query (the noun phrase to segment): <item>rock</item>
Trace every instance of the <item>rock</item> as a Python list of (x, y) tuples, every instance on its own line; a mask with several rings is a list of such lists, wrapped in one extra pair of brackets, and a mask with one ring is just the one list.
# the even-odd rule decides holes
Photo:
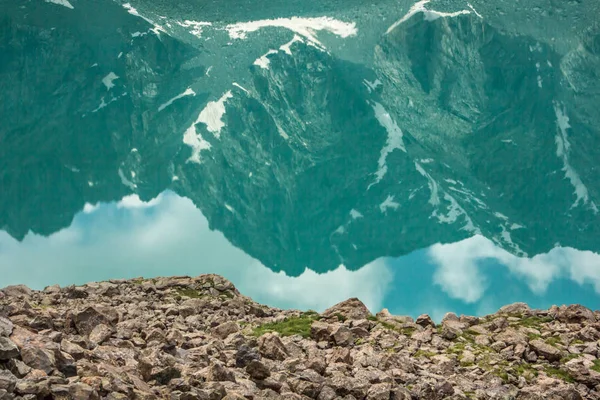
[(216, 362), (209, 367), (208, 372), (206, 379), (208, 381), (219, 382), (223, 382), (227, 381), (234, 382), (236, 381), (233, 372), (226, 367), (222, 364), (218, 362)]
[(322, 315), (323, 318), (330, 319), (334, 317), (342, 316), (344, 320), (345, 319), (350, 320), (355, 320), (366, 319), (371, 316), (371, 314), (365, 305), (359, 299), (355, 298), (351, 298), (335, 305), (325, 311)]
[(252, 360), (245, 368), (246, 372), (254, 379), (259, 380), (263, 380), (269, 377), (271, 373), (267, 366), (261, 362), (257, 360)]
[(13, 323), (7, 318), (0, 316), (0, 337), (2, 336), (7, 337), (11, 335), (14, 327)]
[(554, 317), (561, 322), (568, 323), (596, 322), (596, 318), (593, 312), (589, 309), (581, 305), (571, 305), (567, 306), (562, 306), (557, 309), (555, 313)]
[(80, 346), (65, 339), (63, 339), (60, 344), (60, 346), (61, 350), (69, 354), (75, 358), (75, 359), (79, 359), (83, 357), (85, 353), (85, 350)]
[(267, 333), (259, 338), (259, 350), (261, 354), (265, 357), (273, 360), (277, 360), (281, 361), (287, 358), (287, 351), (281, 340), (277, 334), (271, 333)]
[(342, 348), (338, 347), (333, 350), (330, 360), (330, 363), (341, 363), (352, 364), (352, 359), (350, 350), (346, 348)]
[(236, 367), (241, 368), (246, 367), (250, 362), (255, 361), (260, 361), (261, 357), (259, 353), (256, 349), (252, 348), (246, 344), (242, 344), (237, 350), (235, 359), (236, 361)]
[(18, 347), (13, 341), (8, 338), (4, 336), (0, 336), (0, 361), (4, 361), (13, 358), (18, 357), (20, 353)]
[(98, 345), (102, 343), (112, 336), (112, 329), (108, 326), (104, 324), (99, 324), (93, 328), (89, 335), (89, 339), (93, 344)]
[(418, 316), (415, 322), (416, 324), (421, 326), (424, 327), (430, 327), (435, 328), (436, 326), (435, 322), (432, 320), (430, 316), (426, 314), (423, 314)]
[(23, 347), (21, 351), (21, 357), (24, 363), (30, 367), (34, 369), (41, 370), (48, 374), (52, 372), (56, 365), (56, 359), (54, 351), (49, 350), (45, 348), (34, 346), (36, 345), (28, 345)]
[(21, 298), (30, 297), (33, 293), (31, 289), (24, 285), (11, 285), (0, 289), (0, 291), (4, 293), (4, 295), (8, 297)]
[(371, 386), (368, 390), (366, 400), (389, 400), (391, 393), (391, 385), (388, 383), (379, 383)]
[(10, 371), (6, 370), (0, 370), (0, 390), (4, 390), (9, 393), (12, 393), (17, 383), (17, 379)]
[(230, 321), (223, 323), (213, 328), (212, 333), (215, 336), (221, 339), (223, 339), (227, 338), (230, 334), (235, 333), (239, 331), (239, 327), (237, 323), (233, 321)]
[(528, 313), (530, 310), (530, 308), (526, 303), (522, 302), (518, 302), (512, 304), (506, 305), (500, 308), (498, 312), (498, 314), (521, 315)]
[(172, 380), (181, 377), (181, 373), (179, 369), (172, 366), (169, 366), (164, 368), (160, 368), (156, 370), (152, 370), (152, 372), (150, 375), (150, 379), (155, 380), (158, 384), (162, 385), (166, 385)]
[(331, 335), (334, 341), (337, 346), (349, 346), (354, 344), (354, 336), (351, 330), (346, 325), (341, 325)]
[(83, 335), (89, 335), (93, 330), (97, 326), (101, 324), (108, 326), (112, 326), (109, 316), (97, 307), (93, 306), (89, 306), (82, 311), (73, 313), (72, 318), (74, 324), (78, 332)]
[(318, 342), (325, 341), (329, 341), (331, 334), (333, 330), (333, 326), (324, 322), (318, 321), (314, 321), (311, 326), (311, 338)]
[(551, 362), (560, 360), (561, 356), (560, 350), (545, 342), (541, 340), (537, 339), (529, 342), (529, 344), (533, 351), (539, 356), (543, 356), (547, 360)]

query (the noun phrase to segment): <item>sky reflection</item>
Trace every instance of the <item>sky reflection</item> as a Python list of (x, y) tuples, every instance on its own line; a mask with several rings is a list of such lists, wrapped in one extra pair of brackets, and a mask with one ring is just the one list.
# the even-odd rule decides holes
[(52, 284), (68, 285), (115, 278), (149, 277), (171, 275), (196, 275), (204, 273), (218, 273), (231, 280), (241, 292), (260, 302), (279, 307), (322, 310), (337, 302), (350, 297), (359, 297), (374, 313), (387, 306), (392, 313), (416, 316), (427, 312), (439, 321), (446, 311), (479, 315), (493, 312), (506, 303), (525, 301), (535, 307), (548, 308), (551, 304), (580, 303), (596, 309), (600, 295), (600, 255), (562, 247), (530, 259), (515, 257), (479, 235), (455, 244), (435, 245), (399, 258), (379, 258), (357, 271), (349, 271), (343, 266), (321, 275), (309, 270), (297, 277), (288, 277), (282, 272), (276, 273), (231, 244), (220, 232), (210, 230), (207, 220), (191, 201), (167, 191), (153, 200), (145, 204), (134, 195), (126, 197), (119, 202), (86, 206), (75, 218), (71, 226), (47, 237), (29, 233), (21, 243), (0, 230), (0, 287), (21, 282), (37, 289)]

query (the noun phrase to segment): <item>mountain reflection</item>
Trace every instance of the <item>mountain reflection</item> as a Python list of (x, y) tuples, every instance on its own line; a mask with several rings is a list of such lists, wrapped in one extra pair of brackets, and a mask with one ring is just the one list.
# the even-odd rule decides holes
[(190, 200), (167, 191), (145, 203), (135, 195), (129, 195), (117, 202), (89, 204), (75, 217), (71, 226), (46, 237), (29, 232), (21, 242), (0, 231), (0, 286), (23, 283), (38, 289), (57, 283), (62, 285), (77, 284), (98, 280), (166, 275), (197, 275), (203, 273), (218, 273), (229, 279), (245, 294), (272, 306), (321, 310), (348, 297), (359, 297), (375, 312), (385, 307), (398, 314), (416, 315), (427, 312), (439, 320), (444, 310), (452, 309), (459, 313), (483, 314), (494, 311), (503, 304), (523, 300), (535, 307), (546, 307), (555, 303), (579, 303), (594, 305), (600, 297), (600, 255), (591, 252), (558, 247), (548, 253), (529, 258), (516, 257), (479, 235), (454, 244), (440, 244), (397, 258), (380, 258), (353, 272), (341, 265), (335, 270), (320, 274), (308, 269), (296, 277), (273, 271), (231, 244), (221, 233), (210, 229), (208, 221)]

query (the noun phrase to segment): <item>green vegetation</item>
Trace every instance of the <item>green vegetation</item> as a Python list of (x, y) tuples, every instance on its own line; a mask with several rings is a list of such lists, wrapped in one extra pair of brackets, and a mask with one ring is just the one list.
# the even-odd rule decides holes
[(569, 354), (561, 358), (560, 362), (563, 363), (565, 363), (571, 360), (579, 357), (583, 355), (581, 354)]
[(548, 323), (553, 321), (553, 317), (545, 317), (533, 316), (523, 317), (520, 315), (514, 315), (521, 319), (515, 322), (515, 324), (520, 326), (532, 328), (536, 329), (541, 327), (542, 324)]
[(289, 317), (280, 322), (267, 323), (259, 326), (254, 329), (252, 334), (257, 337), (269, 332), (276, 332), (283, 336), (288, 336), (299, 335), (305, 338), (309, 338), (310, 334), (311, 326), (314, 321), (319, 319), (319, 317), (312, 313), (305, 313), (298, 317)]
[(575, 381), (573, 377), (567, 372), (563, 370), (552, 367), (546, 367), (544, 371), (547, 375), (555, 378), (560, 379), (568, 383), (574, 383)]
[(529, 340), (533, 340), (540, 339), (541, 337), (541, 335), (532, 333), (528, 333), (527, 336)]
[(593, 360), (594, 365), (590, 368), (592, 370), (600, 373), (600, 360), (596, 359), (597, 360)]
[(377, 323), (378, 319), (376, 316), (372, 315), (371, 315), (366, 318), (370, 321), (376, 321)]
[(430, 358), (436, 355), (436, 353), (424, 350), (419, 349), (414, 353), (413, 357), (420, 358), (418, 357), (423, 357)]
[(518, 376), (523, 376), (527, 381), (528, 382), (534, 378), (538, 376), (538, 371), (533, 368), (530, 364), (526, 363), (522, 363), (522, 364), (517, 365), (512, 372), (513, 372)]
[(191, 298), (201, 298), (206, 296), (200, 291), (194, 289), (188, 288), (179, 288), (176, 290), (179, 296), (185, 296)]
[(561, 343), (562, 343), (561, 339), (558, 337), (550, 337), (545, 340), (545, 342), (548, 344), (556, 347), (556, 344)]
[(342, 322), (346, 321), (347, 318), (343, 315), (339, 313), (335, 313), (337, 314), (333, 314), (338, 318), (338, 321)]
[(571, 343), (571, 345), (581, 344), (585, 344), (584, 343), (582, 340), (578, 339), (574, 339)]

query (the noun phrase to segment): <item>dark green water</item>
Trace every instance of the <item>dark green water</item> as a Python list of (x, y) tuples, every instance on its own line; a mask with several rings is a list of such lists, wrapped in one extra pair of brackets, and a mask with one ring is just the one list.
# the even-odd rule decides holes
[(600, 14), (600, 4), (594, 1), (548, 2), (421, 1), (279, 2), (242, 2), (67, 0), (0, 1), (0, 228), (0, 285), (23, 282), (38, 287), (128, 276), (221, 273), (258, 300), (286, 307), (322, 308), (349, 296), (360, 296), (373, 308), (385, 306), (402, 313), (457, 311), (483, 314), (507, 302), (524, 300), (541, 307), (565, 301), (595, 305), (600, 284), (600, 112), (600, 27), (594, 17)]

